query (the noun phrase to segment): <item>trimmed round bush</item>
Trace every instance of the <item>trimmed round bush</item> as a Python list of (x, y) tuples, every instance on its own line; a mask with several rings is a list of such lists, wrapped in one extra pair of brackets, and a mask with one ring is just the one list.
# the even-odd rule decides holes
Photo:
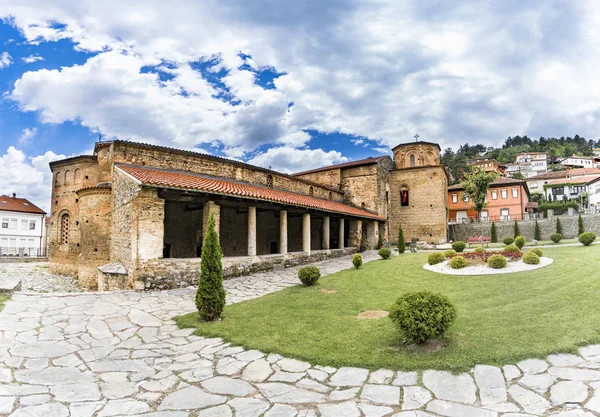
[(358, 253), (354, 255), (352, 259), (352, 262), (355, 268), (358, 269), (360, 268), (363, 262), (362, 256)]
[(379, 256), (385, 260), (389, 259), (391, 255), (391, 250), (388, 248), (381, 248), (378, 252)]
[(520, 252), (520, 248), (513, 244), (506, 246), (504, 249), (505, 252)]
[(301, 268), (298, 272), (298, 276), (300, 280), (303, 284), (307, 286), (311, 286), (315, 284), (321, 276), (319, 268), (315, 266), (306, 266)]
[(596, 235), (592, 232), (585, 232), (580, 234), (578, 238), (579, 242), (583, 244), (585, 246), (589, 246), (595, 241), (596, 237)]
[(443, 253), (446, 258), (450, 258), (456, 255), (456, 251), (455, 251), (451, 249), (444, 251)]
[(550, 235), (550, 239), (555, 243), (559, 243), (563, 238), (562, 234), (558, 233), (554, 233)]
[(539, 256), (537, 257), (542, 257), (543, 255), (543, 251), (541, 249), (537, 248), (533, 248), (528, 251), (529, 252), (534, 253)]
[(464, 257), (460, 256), (455, 256), (450, 260), (449, 264), (451, 268), (456, 269), (461, 269), (467, 266), (468, 266), (468, 262)]
[(503, 239), (503, 243), (508, 246), (509, 245), (511, 245), (514, 241), (515, 240), (511, 237), (506, 237)]
[(456, 241), (452, 243), (452, 249), (458, 253), (463, 252), (466, 247), (466, 243), (463, 241)]
[(409, 341), (416, 343), (422, 343), (430, 339), (443, 335), (450, 326), (456, 319), (457, 313), (456, 308), (446, 296), (425, 291), (404, 294), (393, 304), (389, 311), (389, 316), (395, 326), (405, 337)]
[(520, 249), (521, 249), (524, 247), (525, 243), (526, 242), (524, 237), (522, 236), (517, 236), (514, 240), (514, 244)]
[(491, 255), (488, 259), (488, 265), (490, 268), (497, 269), (501, 269), (506, 267), (508, 262), (504, 256), (497, 254), (493, 255)]
[(434, 265), (442, 262), (446, 260), (444, 253), (440, 252), (433, 252), (428, 255), (428, 264), (430, 265)]
[(474, 252), (477, 253), (483, 253), (481, 252), (485, 253), (486, 252), (485, 248), (483, 248), (479, 246), (480, 247), (475, 248)]
[(522, 259), (524, 263), (532, 265), (538, 265), (540, 261), (540, 257), (536, 254), (532, 252), (529, 252), (524, 255), (523, 255)]

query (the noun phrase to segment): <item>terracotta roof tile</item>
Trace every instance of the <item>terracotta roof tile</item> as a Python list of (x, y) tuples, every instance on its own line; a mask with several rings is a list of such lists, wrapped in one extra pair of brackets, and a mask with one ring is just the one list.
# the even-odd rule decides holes
[(6, 196), (2, 195), (0, 198), (0, 211), (8, 211), (28, 213), (39, 214), (46, 214), (46, 212), (36, 206), (28, 200), (23, 198), (19, 198)]
[(261, 200), (343, 214), (359, 217), (385, 221), (387, 220), (365, 210), (342, 203), (331, 201), (278, 189), (273, 189), (261, 186), (238, 182), (230, 179), (223, 178), (207, 177), (200, 174), (185, 171), (169, 170), (152, 167), (123, 164), (115, 164), (117, 168), (130, 175), (144, 185), (148, 186), (201, 191), (208, 193), (236, 196), (244, 198)]
[(299, 176), (328, 170), (355, 167), (366, 165), (374, 164), (385, 158), (389, 158), (389, 156), (381, 156), (377, 157), (371, 157), (359, 160), (333, 165), (322, 167), (300, 172), (292, 174), (292, 176)]

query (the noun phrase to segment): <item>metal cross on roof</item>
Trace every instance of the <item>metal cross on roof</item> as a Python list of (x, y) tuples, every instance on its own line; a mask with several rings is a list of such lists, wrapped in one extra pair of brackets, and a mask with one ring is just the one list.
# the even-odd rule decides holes
[(418, 138), (421, 136), (418, 134), (416, 134), (414, 135), (415, 141), (418, 141)]

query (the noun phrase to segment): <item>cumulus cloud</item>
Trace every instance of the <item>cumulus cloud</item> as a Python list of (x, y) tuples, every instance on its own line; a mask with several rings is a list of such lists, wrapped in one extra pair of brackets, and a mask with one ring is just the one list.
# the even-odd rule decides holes
[(19, 143), (24, 144), (26, 144), (30, 142), (32, 138), (36, 136), (37, 132), (37, 128), (26, 128), (22, 130), (21, 135), (19, 138)]
[(28, 64), (33, 63), (39, 61), (44, 61), (44, 58), (38, 55), (31, 55), (27, 57), (21, 57), (22, 61)]
[(52, 175), (48, 164), (52, 161), (65, 158), (65, 155), (58, 155), (50, 151), (34, 157), (27, 157), (24, 152), (11, 146), (6, 151), (3, 155), (0, 155), (0, 194), (5, 195), (12, 195), (12, 193), (17, 193), (17, 195), (28, 199), (49, 213), (51, 205), (51, 193)]
[(0, 54), (0, 69), (6, 68), (6, 67), (10, 66), (13, 62), (12, 58), (10, 54), (6, 52), (2, 52), (2, 54)]
[(297, 149), (284, 146), (267, 149), (267, 151), (259, 154), (248, 161), (251, 164), (273, 169), (281, 172), (292, 173), (307, 170), (312, 168), (326, 166), (339, 163), (347, 162), (349, 159), (343, 156), (341, 152), (333, 151), (326, 152), (321, 149)]

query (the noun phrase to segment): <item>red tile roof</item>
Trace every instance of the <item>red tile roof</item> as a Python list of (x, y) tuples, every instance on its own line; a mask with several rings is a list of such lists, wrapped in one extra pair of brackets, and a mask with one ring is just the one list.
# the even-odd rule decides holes
[(374, 164), (385, 158), (389, 158), (389, 156), (381, 156), (377, 157), (371, 157), (359, 160), (333, 165), (322, 167), (300, 172), (292, 174), (292, 176), (299, 176), (328, 170), (355, 167), (366, 165)]
[(7, 211), (28, 213), (37, 214), (46, 214), (46, 212), (36, 206), (28, 200), (23, 198), (19, 198), (6, 196), (2, 195), (0, 198), (0, 211)]
[(180, 189), (200, 191), (212, 194), (228, 195), (251, 199), (269, 201), (278, 203), (359, 217), (387, 221), (382, 217), (362, 209), (338, 202), (326, 200), (310, 196), (277, 189), (273, 189), (257, 185), (239, 182), (229, 179), (203, 176), (203, 175), (186, 171), (170, 170), (152, 167), (123, 164), (114, 164), (118, 169), (130, 175), (143, 185), (163, 188)]

